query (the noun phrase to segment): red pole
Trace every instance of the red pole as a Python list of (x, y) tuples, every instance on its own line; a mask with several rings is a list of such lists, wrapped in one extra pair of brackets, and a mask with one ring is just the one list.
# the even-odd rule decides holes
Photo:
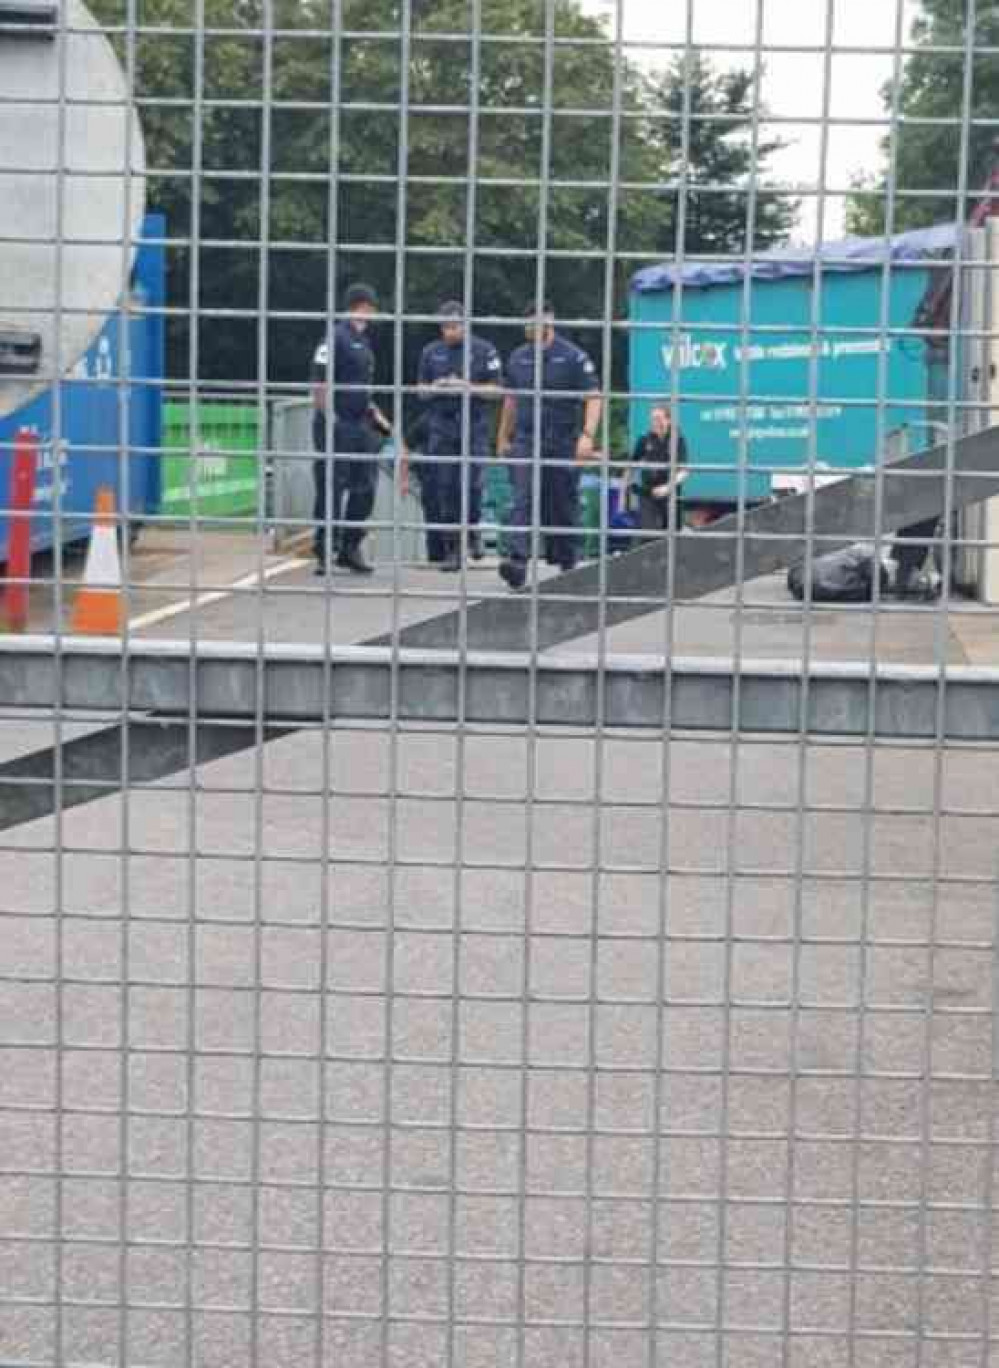
[(28, 625), (31, 560), (31, 524), (30, 513), (35, 493), (39, 446), (38, 434), (28, 429), (22, 429), (16, 434), (10, 484), (7, 578), (4, 590), (4, 612), (9, 630), (17, 632), (24, 631)]

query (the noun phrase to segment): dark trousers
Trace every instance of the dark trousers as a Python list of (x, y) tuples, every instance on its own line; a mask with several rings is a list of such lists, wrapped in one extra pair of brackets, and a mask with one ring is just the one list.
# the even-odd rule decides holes
[[(462, 528), (466, 525), (471, 529), (477, 527), (481, 519), (484, 472), (484, 459), (476, 454), (470, 458), (462, 457), (458, 444), (442, 441), (434, 445), (434, 453), (438, 459), (436, 466), (439, 497), (440, 521), (449, 526), (445, 536), (449, 548), (457, 550), (460, 544)], [(454, 456), (453, 460), (445, 459)]]
[(377, 463), (374, 457), (374, 435), (366, 422), (336, 419), (333, 430), (333, 457), (326, 455), (326, 414), (316, 412), (313, 424), (313, 443), (318, 456), (313, 465), (315, 486), (314, 517), (315, 526), (314, 549), (317, 559), (325, 564), (328, 553), (328, 536), (332, 530), (333, 554), (354, 551), (366, 535), (366, 524), (373, 508), (377, 475)]
[(672, 513), (672, 527), (679, 531), (683, 526), (683, 510), (681, 501), (671, 496), (659, 501), (643, 491), (639, 493), (639, 516), (640, 526), (643, 531), (658, 532), (666, 531), (670, 526)]
[(433, 459), (424, 463), (421, 469), (421, 486), (428, 487), (430, 493), (424, 500), (424, 515), (428, 522), (446, 525), (435, 534), (428, 531), (428, 557), (432, 560), (445, 558), (451, 552), (457, 553), (460, 548), (462, 527), (467, 523), (469, 529), (477, 528), (481, 520), (486, 455), (475, 452), (469, 460), (461, 457), (459, 440), (449, 440), (446, 435), (432, 439), (430, 454)]
[(421, 502), (426, 531), (427, 558), (432, 563), (439, 563), (445, 559), (447, 550), (445, 536), (440, 526), (445, 520), (442, 510), (439, 485), (439, 467), (436, 463), (423, 460), (418, 466)]
[[(567, 570), (573, 568), (579, 559), (579, 468), (574, 465), (556, 465), (551, 462), (574, 460), (574, 448), (562, 451), (547, 452), (542, 456), (540, 525), (552, 531), (542, 532), (540, 539), (541, 553), (548, 562)], [(531, 454), (521, 448), (514, 448), (509, 468), (513, 496), (511, 514), (512, 529), (508, 540), (510, 559), (525, 562), (531, 557), (531, 529), (534, 524), (534, 496), (535, 462), (523, 459)]]
[(469, 519), (471, 528), (478, 528), (482, 517), (484, 487), (488, 454), (481, 455), (473, 454), (470, 470), (470, 488)]

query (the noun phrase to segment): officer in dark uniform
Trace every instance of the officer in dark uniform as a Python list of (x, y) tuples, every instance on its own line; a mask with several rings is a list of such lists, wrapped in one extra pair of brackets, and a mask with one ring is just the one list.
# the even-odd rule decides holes
[[(572, 463), (591, 460), (603, 408), (596, 369), (588, 354), (556, 332), (554, 310), (547, 302), (539, 320), (534, 304), (525, 313), (527, 342), (512, 353), (507, 366), (508, 393), (503, 406), (498, 441), (499, 455), (509, 458), (513, 498), (508, 558), (500, 564), (499, 574), (512, 589), (523, 588), (531, 547), (535, 461), (541, 460), (541, 525), (550, 529), (566, 529), (542, 534), (543, 553), (549, 562), (570, 571), (578, 561), (579, 467)], [(535, 377), (535, 362), (540, 349), (541, 381)], [(538, 429), (538, 402), (540, 395), (540, 433)], [(540, 348), (536, 338), (540, 324)]]
[[(359, 575), (372, 573), (360, 550), (374, 501), (377, 470), (378, 434), (390, 437), (393, 427), (370, 398), (376, 362), (368, 338), (371, 317), (377, 312), (377, 298), (371, 287), (357, 283), (348, 289), (345, 301), (347, 317), (336, 324), (331, 337), (319, 344), (314, 356), (312, 370), (314, 414), (313, 423), (315, 498), (314, 503), (316, 574), (327, 574), (330, 566), (329, 532), (332, 528), (335, 565)], [(333, 440), (328, 445), (327, 416), (330, 411), (330, 386), (332, 390)]]
[[(441, 338), (424, 348), (418, 370), (419, 393), (428, 407), (429, 431), (426, 453), (431, 459), (423, 467), (432, 491), (431, 502), (445, 528), (442, 532), (442, 570), (457, 571), (462, 563), (462, 538), (460, 529), (466, 518), (469, 526), (469, 548), (473, 558), (481, 559), (482, 547), (479, 531), (485, 463), (490, 453), (492, 426), (489, 400), (500, 396), (503, 367), (494, 345), (466, 332), (463, 305), (450, 300), (440, 307)], [(450, 456), (457, 458), (453, 462), (439, 459)]]

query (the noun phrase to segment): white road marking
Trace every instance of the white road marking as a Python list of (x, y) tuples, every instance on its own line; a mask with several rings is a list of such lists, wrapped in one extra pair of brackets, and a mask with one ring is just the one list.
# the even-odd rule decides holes
[[(140, 630), (192, 611), (226, 600), (242, 590), (256, 588), (262, 583), (309, 565), (310, 561), (304, 558), (294, 557), (282, 561), (265, 569), (262, 573), (254, 572), (234, 582), (222, 590), (207, 592), (192, 598), (183, 599), (130, 619), (128, 623), (128, 630), (132, 632)], [(144, 592), (156, 586), (141, 586)]]

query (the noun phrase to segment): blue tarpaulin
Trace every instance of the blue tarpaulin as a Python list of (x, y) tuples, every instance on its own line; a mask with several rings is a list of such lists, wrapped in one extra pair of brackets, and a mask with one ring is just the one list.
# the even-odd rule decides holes
[(757, 255), (747, 262), (742, 259), (661, 264), (643, 269), (632, 278), (631, 287), (634, 292), (644, 294), (673, 290), (680, 282), (685, 290), (741, 283), (748, 271), (753, 280), (777, 280), (813, 275), (818, 260), (822, 274), (868, 271), (890, 263), (916, 262), (952, 251), (958, 242), (959, 224), (948, 223), (896, 235), (892, 237), (850, 237), (820, 245), (781, 247)]

